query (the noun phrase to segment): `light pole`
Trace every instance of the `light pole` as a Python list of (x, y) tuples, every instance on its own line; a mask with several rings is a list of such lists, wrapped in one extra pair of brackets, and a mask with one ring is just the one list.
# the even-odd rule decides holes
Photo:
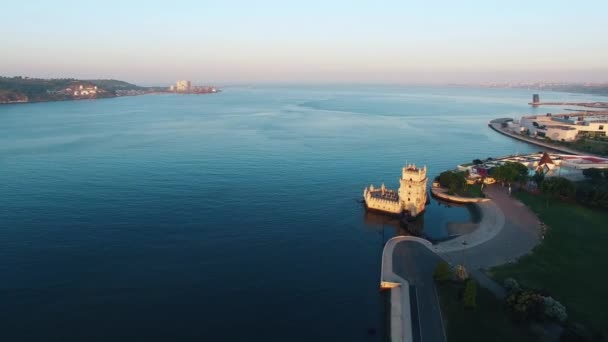
[(462, 242), (463, 248), (463, 268), (465, 267), (466, 261), (466, 248), (467, 244), (466, 240)]

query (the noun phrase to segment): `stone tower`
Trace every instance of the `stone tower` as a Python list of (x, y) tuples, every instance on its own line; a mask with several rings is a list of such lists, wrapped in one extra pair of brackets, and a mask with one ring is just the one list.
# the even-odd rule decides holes
[(400, 180), (400, 186), (398, 191), (401, 208), (409, 213), (413, 218), (424, 211), (427, 199), (427, 170), (425, 165), (423, 168), (418, 168), (413, 164), (409, 164), (402, 169), (402, 176)]

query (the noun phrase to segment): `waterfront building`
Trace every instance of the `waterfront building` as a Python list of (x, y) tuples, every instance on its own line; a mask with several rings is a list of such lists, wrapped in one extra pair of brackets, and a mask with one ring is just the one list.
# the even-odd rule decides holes
[(65, 89), (64, 91), (66, 94), (70, 94), (73, 96), (86, 96), (93, 95), (97, 94), (99, 90), (97, 86), (89, 85), (83, 85), (82, 84), (74, 86), (74, 89), (70, 88), (70, 87)]
[(554, 115), (548, 114), (544, 115), (526, 116), (517, 121), (508, 122), (505, 128), (516, 133), (519, 133), (534, 137), (566, 142), (576, 140), (584, 136), (590, 137), (607, 136), (608, 128), (608, 114), (597, 113), (583, 115), (581, 114), (568, 115), (564, 114)]
[(383, 183), (380, 188), (376, 188), (372, 185), (364, 189), (363, 195), (366, 206), (369, 209), (396, 215), (405, 213), (412, 217), (415, 217), (424, 211), (427, 200), (427, 171), (426, 166), (419, 168), (414, 164), (410, 164), (402, 168), (402, 174), (400, 180), (400, 186), (398, 191), (387, 189)]
[(191, 82), (187, 80), (181, 80), (176, 82), (175, 90), (178, 92), (189, 92), (191, 88)]
[(537, 104), (541, 102), (540, 101), (539, 94), (533, 94), (532, 101), (533, 104)]
[(518, 155), (496, 158), (489, 158), (480, 164), (465, 164), (457, 166), (457, 171), (466, 172), (470, 180), (474, 180), (478, 181), (491, 176), (493, 169), (508, 162), (515, 163), (519, 163), (527, 167), (531, 176), (536, 172), (541, 172), (547, 177), (551, 177), (558, 176), (567, 178), (574, 181), (580, 180), (584, 178), (582, 171), (589, 168), (608, 169), (608, 158), (604, 158), (592, 156), (561, 154), (545, 152), (541, 152), (523, 155)]

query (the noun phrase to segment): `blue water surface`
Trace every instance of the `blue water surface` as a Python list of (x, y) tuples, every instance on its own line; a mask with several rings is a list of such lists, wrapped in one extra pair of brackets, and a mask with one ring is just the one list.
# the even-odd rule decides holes
[[(0, 105), (0, 341), (175, 340), (220, 341), (380, 341), (386, 332), (384, 299), (378, 290), (382, 243), (396, 232), (381, 220), (368, 220), (360, 201), (363, 188), (372, 183), (397, 188), (401, 167), (407, 162), (428, 166), (430, 176), (476, 158), (538, 151), (536, 147), (513, 141), (486, 128), (491, 118), (558, 110), (528, 107), (532, 91), (439, 87), (365, 86), (234, 86), (214, 95), (152, 95), (99, 100), (12, 105)], [(422, 235), (432, 239), (444, 238), (446, 222), (468, 220), (468, 211), (462, 207), (447, 208), (432, 201), (425, 214)], [(541, 92), (542, 100), (595, 99), (589, 96)]]

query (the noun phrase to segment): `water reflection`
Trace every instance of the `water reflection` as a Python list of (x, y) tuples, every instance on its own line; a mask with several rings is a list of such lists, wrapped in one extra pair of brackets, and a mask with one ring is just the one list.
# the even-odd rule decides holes
[(438, 242), (447, 240), (461, 235), (470, 233), (477, 228), (480, 217), (480, 212), (478, 206), (471, 204), (460, 204), (444, 201), (436, 198), (432, 198), (431, 202), (428, 204), (424, 213), (413, 219), (393, 215), (389, 215), (374, 211), (363, 209), (363, 216), (366, 226), (375, 231), (380, 232), (388, 239), (394, 236), (415, 236), (425, 238), (432, 242)]

